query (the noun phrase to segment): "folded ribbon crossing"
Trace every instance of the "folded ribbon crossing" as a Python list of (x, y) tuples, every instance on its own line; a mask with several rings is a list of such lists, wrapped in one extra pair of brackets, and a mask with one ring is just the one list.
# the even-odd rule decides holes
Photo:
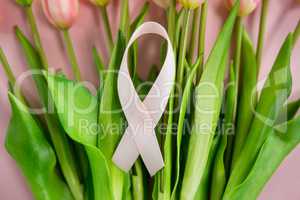
[[(166, 107), (174, 83), (175, 75), (175, 58), (170, 40), (166, 31), (160, 24), (153, 22), (146, 22), (135, 31), (132, 36), (125, 51), (118, 76), (118, 92), (121, 105), (124, 113), (128, 122), (128, 126), (114, 154), (113, 159), (114, 163), (124, 171), (129, 171), (135, 162), (140, 154), (147, 169), (152, 176), (164, 166), (162, 155), (160, 149), (155, 133), (155, 127), (160, 119)], [(136, 39), (145, 34), (156, 34), (161, 36), (167, 40), (168, 46), (166, 57), (160, 73), (143, 102), (140, 99), (136, 91), (130, 76), (127, 63), (128, 51), (130, 47)]]

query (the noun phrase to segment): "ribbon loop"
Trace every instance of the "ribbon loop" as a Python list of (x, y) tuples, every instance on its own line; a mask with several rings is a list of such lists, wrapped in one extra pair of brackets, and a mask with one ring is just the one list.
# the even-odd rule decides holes
[[(155, 133), (155, 127), (160, 119), (165, 109), (174, 83), (175, 75), (175, 58), (170, 40), (166, 31), (160, 24), (153, 22), (146, 22), (139, 27), (133, 34), (126, 49), (122, 60), (118, 77), (118, 92), (121, 105), (126, 118), (128, 122), (128, 126), (113, 156), (113, 160), (116, 165), (125, 171), (129, 171), (140, 154), (150, 175), (153, 175), (164, 166), (162, 155), (160, 149)], [(156, 34), (161, 36), (167, 40), (168, 46), (166, 58), (161, 70), (156, 80), (143, 102), (140, 99), (135, 89), (128, 70), (127, 58), (128, 56), (128, 51), (130, 47), (136, 39), (145, 34)]]

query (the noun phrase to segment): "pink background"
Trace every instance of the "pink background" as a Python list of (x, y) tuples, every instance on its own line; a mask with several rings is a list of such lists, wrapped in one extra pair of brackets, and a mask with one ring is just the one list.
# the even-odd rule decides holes
[[(97, 10), (86, 2), (82, 1), (80, 9), (80, 16), (71, 30), (72, 36), (84, 79), (92, 82), (97, 83), (96, 71), (92, 62), (91, 51), (92, 46), (96, 45), (101, 52), (106, 55), (104, 38)], [(32, 199), (30, 192), (20, 172), (13, 161), (6, 152), (3, 145), (10, 112), (7, 96), (7, 81), (1, 67), (0, 70), (0, 168), (0, 191), (1, 199), (27, 200)], [(266, 44), (263, 57), (263, 68), (260, 75), (261, 79), (266, 76), (274, 60), (276, 54), (282, 42), (287, 34), (292, 31), (300, 18), (300, 4), (293, 0), (270, 0), (270, 14), (268, 22), (268, 30), (266, 38)], [(0, 0), (0, 45), (3, 48), (14, 71), (17, 75), (26, 69), (25, 61), (20, 48), (18, 46), (13, 33), (13, 26), (18, 25), (23, 29), (28, 36), (29, 32), (25, 22), (25, 17), (20, 7), (15, 4), (13, 0)], [(284, 199), (295, 200), (300, 200), (300, 146), (283, 163), (266, 187), (261, 195), (260, 199), (269, 200), (280, 200)], [(34, 12), (38, 19), (38, 23), (46, 53), (51, 67), (55, 69), (60, 68), (70, 75), (70, 68), (61, 42), (59, 33), (47, 23), (41, 10), (39, 0), (35, 0), (34, 5)], [(220, 0), (209, 0), (208, 29), (206, 42), (208, 46), (207, 53), (212, 45), (227, 12), (224, 7), (224, 1)], [(292, 63), (294, 84), (292, 99), (299, 98), (300, 84), (299, 73), (300, 75), (300, 41), (293, 52), (293, 59)], [(253, 40), (256, 41), (258, 25), (259, 9), (253, 15), (246, 20), (247, 28)], [(157, 46), (151, 43), (144, 49), (142, 60), (149, 65), (154, 62), (157, 55)], [(150, 15), (146, 20), (153, 20), (163, 23), (165, 18), (162, 10), (151, 3)], [(116, 32), (118, 15), (118, 1), (114, 0), (110, 6), (110, 20), (114, 27), (114, 32)], [(140, 0), (130, 0), (131, 13), (134, 17), (144, 1)], [(24, 90), (35, 100), (34, 90), (30, 86), (30, 81)], [(140, 68), (141, 73), (145, 73), (146, 68)]]

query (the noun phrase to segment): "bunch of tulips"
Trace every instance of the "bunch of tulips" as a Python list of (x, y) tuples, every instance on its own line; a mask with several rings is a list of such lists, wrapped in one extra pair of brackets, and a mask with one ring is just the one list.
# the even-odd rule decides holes
[[(269, 0), (224, 0), (229, 12), (228, 16), (207, 59), (204, 59), (207, 12), (209, 0), (153, 0), (158, 5), (157, 9), (165, 9), (168, 34), (173, 46), (176, 61), (176, 80), (166, 109), (156, 128), (156, 132), (166, 166), (151, 178), (140, 158), (129, 172), (122, 171), (112, 161), (112, 157), (126, 127), (126, 121), (119, 102), (117, 87), (117, 75), (126, 45), (132, 33), (143, 23), (149, 9), (149, 2), (145, 2), (136, 18), (130, 20), (129, 3), (135, 3), (124, 0), (120, 2), (120, 22), (118, 34), (114, 36), (111, 30), (107, 9), (110, 0), (89, 0), (99, 10), (106, 37), (106, 46), (110, 56), (108, 65), (104, 64), (102, 55), (95, 48), (91, 50), (100, 81), (96, 93), (92, 93), (82, 82), (80, 70), (69, 32), (78, 14), (80, 1), (76, 0), (40, 0), (46, 17), (62, 34), (64, 44), (75, 80), (70, 80), (61, 72), (54, 72), (49, 69), (47, 59), (32, 9), (33, 0), (15, 0), (23, 8), (31, 31), (30, 39), (16, 26), (14, 30), (17, 39), (24, 53), (31, 76), (34, 80), (43, 110), (39, 113), (34, 112), (29, 99), (20, 88), (2, 49), (0, 49), (0, 59), (9, 83), (8, 93), (12, 114), (7, 133), (5, 147), (16, 162), (27, 182), (35, 199), (42, 200), (90, 200), (141, 200), (145, 199), (174, 200), (253, 200), (257, 198), (267, 182), (283, 160), (300, 142), (300, 117), (295, 116), (300, 105), (300, 100), (288, 102), (292, 86), (292, 75), (290, 65), (291, 54), (300, 33), (300, 23), (285, 39), (261, 90), (258, 86), (258, 76), (261, 64), (268, 13)], [(136, 41), (129, 50), (129, 69), (134, 84), (141, 99), (147, 94), (159, 71), (157, 66), (152, 67), (146, 80), (141, 79), (136, 72), (140, 49)], [(262, 3), (257, 46), (256, 49), (244, 26), (244, 19), (256, 9)], [(161, 63), (163, 63), (166, 51), (166, 43), (161, 44)], [(82, 121), (87, 128), (82, 129)]]

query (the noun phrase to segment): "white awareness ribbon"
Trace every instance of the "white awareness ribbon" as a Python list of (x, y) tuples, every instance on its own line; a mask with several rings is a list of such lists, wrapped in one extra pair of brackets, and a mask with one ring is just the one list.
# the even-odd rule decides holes
[[(156, 136), (154, 129), (161, 117), (166, 107), (174, 83), (175, 75), (175, 58), (171, 42), (165, 29), (160, 24), (153, 22), (146, 22), (139, 27), (133, 34), (125, 51), (118, 76), (118, 92), (121, 105), (126, 118), (128, 122), (128, 126), (113, 156), (113, 161), (118, 167), (127, 172), (129, 171), (137, 159), (140, 154), (147, 169), (151, 176), (164, 167), (164, 162)], [(145, 34), (156, 34), (161, 36), (167, 40), (168, 46), (166, 57), (160, 73), (143, 102), (140, 99), (136, 91), (130, 76), (127, 63), (128, 51), (130, 47), (136, 39)]]

